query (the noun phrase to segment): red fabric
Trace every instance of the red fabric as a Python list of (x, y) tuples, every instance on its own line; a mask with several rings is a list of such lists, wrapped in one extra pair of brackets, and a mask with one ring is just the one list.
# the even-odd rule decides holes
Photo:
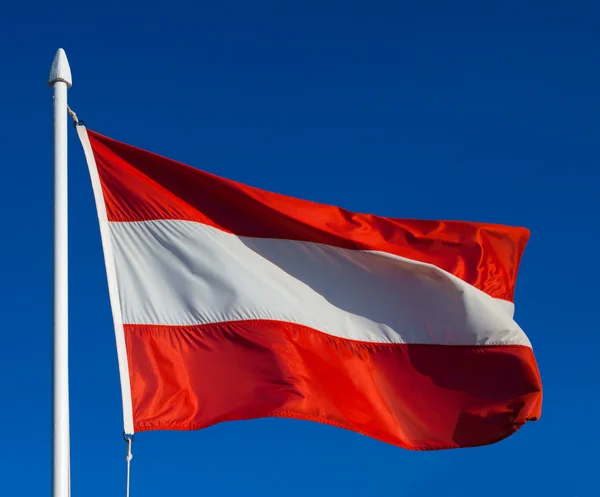
[(125, 325), (136, 433), (147, 430), (192, 430), (226, 421), (275, 416), (311, 420), (346, 428), (408, 449), (423, 450), (478, 446), (496, 442), (515, 432), (527, 421), (538, 419), (541, 408), (541, 384), (532, 349), (522, 346), (477, 347), (400, 344), (378, 344), (349, 341), (294, 324), (272, 321), (245, 321), (186, 327)]
[(378, 250), (415, 260), (433, 264), (455, 275), (493, 297), (512, 301), (519, 263), (529, 236), (528, 229), (498, 225), (452, 221), (429, 221), (386, 218), (372, 215), (353, 213), (337, 207), (307, 201), (265, 191), (216, 176), (114, 140), (88, 130), (102, 185), (109, 221), (134, 221), (160, 219), (174, 219), (195, 221), (242, 236), (301, 240), (352, 249)]

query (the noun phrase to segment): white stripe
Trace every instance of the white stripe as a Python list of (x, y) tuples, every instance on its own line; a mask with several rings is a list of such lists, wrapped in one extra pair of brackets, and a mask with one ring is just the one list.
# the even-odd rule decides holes
[(381, 252), (351, 250), (307, 242), (241, 237), (195, 222), (167, 220), (126, 223), (110, 223), (124, 322), (130, 324), (191, 325), (244, 320), (279, 320), (303, 325), (337, 337), (370, 342), (464, 345), (519, 344), (530, 346), (530, 342), (510, 314), (510, 308), (456, 277), (434, 266)]
[(134, 434), (131, 390), (130, 385), (129, 369), (120, 303), (114, 257), (113, 248), (105, 204), (98, 172), (93, 152), (86, 129), (82, 124), (77, 127), (77, 132), (83, 147), (90, 175), (99, 221), (101, 238), (105, 261), (109, 294), (114, 326), (120, 376), (124, 423), (124, 432), (130, 435)]
[(511, 317), (513, 317), (515, 312), (515, 308), (514, 303), (506, 300), (500, 299), (494, 299), (497, 304), (504, 309), (505, 312)]

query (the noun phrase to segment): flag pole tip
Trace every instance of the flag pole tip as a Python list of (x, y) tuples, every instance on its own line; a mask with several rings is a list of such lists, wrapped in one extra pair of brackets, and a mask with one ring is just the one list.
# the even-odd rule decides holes
[(50, 70), (48, 84), (50, 86), (57, 82), (62, 82), (66, 83), (68, 88), (72, 86), (72, 80), (70, 66), (65, 51), (61, 48), (59, 48), (56, 53)]

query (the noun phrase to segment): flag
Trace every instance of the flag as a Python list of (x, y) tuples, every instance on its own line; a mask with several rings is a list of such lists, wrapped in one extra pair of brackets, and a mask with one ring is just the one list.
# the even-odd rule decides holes
[(330, 424), (409, 449), (426, 450), (479, 446), (498, 442), (541, 414), (541, 381), (530, 341), (514, 319), (514, 290), (518, 267), (530, 233), (524, 228), (470, 222), (397, 219), (356, 213), (336, 207), (281, 195), (225, 179), (78, 127), (89, 168), (99, 217), (120, 368), (125, 432), (130, 433), (152, 430), (196, 430), (227, 421), (269, 417), (293, 418)]

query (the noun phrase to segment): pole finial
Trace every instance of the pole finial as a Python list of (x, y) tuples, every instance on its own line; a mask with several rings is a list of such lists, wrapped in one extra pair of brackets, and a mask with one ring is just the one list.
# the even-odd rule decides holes
[(66, 83), (68, 88), (72, 86), (72, 80), (70, 66), (65, 52), (61, 47), (57, 51), (52, 64), (49, 75), (48, 85), (51, 86), (58, 81)]

